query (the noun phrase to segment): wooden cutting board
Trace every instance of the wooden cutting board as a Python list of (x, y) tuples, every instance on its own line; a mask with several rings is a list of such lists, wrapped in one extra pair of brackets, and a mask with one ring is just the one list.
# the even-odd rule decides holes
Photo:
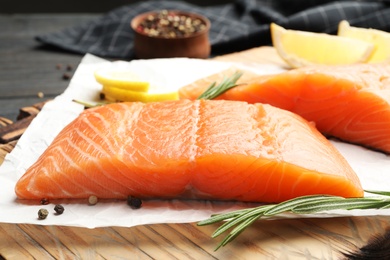
[[(218, 225), (199, 227), (195, 223), (177, 224), (160, 224), (139, 226), (130, 228), (118, 227), (110, 227), (90, 229), (77, 227), (47, 226), (20, 224), (0, 224), (0, 258), (11, 259), (340, 259), (343, 252), (352, 251), (364, 245), (374, 235), (380, 235), (384, 233), (385, 229), (390, 228), (390, 218), (385, 216), (374, 216), (372, 217), (352, 217), (313, 219), (308, 218), (302, 219), (264, 220), (258, 221), (238, 237), (235, 241), (216, 252), (214, 250), (221, 238), (211, 239), (211, 235)], [(217, 57), (213, 59), (224, 61), (244, 62), (250, 64), (273, 64), (287, 69), (286, 64), (279, 58), (275, 50), (271, 47), (260, 47), (241, 52)], [(16, 139), (0, 145), (0, 163), (3, 156), (12, 150), (17, 141), (17, 136)], [(25, 124), (21, 124), (22, 130), (16, 127), (17, 134), (22, 134)], [(24, 118), (34, 115), (32, 111), (30, 116), (27, 112)]]

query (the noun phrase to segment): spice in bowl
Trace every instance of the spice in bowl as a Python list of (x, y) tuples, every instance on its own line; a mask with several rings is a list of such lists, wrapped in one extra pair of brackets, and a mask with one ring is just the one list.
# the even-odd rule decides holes
[(206, 22), (196, 17), (192, 17), (187, 15), (174, 12), (174, 11), (163, 10), (156, 13), (150, 14), (143, 20), (138, 25), (136, 29), (140, 33), (142, 33), (152, 37), (175, 38), (180, 37), (187, 37), (202, 31), (206, 29)]
[(194, 13), (175, 10), (163, 10), (144, 13), (137, 16), (131, 21), (131, 26), (135, 34), (134, 43), (134, 50), (136, 58), (148, 59), (149, 58), (168, 58), (177, 57), (200, 58), (208, 58), (210, 54), (211, 49), (208, 36), (210, 25), (209, 20), (204, 16)]

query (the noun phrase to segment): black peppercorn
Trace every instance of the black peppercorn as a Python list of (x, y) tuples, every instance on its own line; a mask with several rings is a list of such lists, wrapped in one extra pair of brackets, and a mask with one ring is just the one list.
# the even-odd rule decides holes
[(131, 207), (135, 209), (137, 209), (141, 207), (142, 203), (141, 199), (131, 196), (128, 196), (127, 200), (127, 204)]
[(62, 77), (64, 80), (68, 80), (71, 79), (71, 75), (68, 73), (64, 73)]
[(56, 205), (55, 205), (54, 209), (57, 214), (59, 215), (63, 213), (64, 211), (64, 207), (62, 205), (58, 204)]
[(40, 210), (39, 208), (38, 214), (38, 218), (42, 220), (43, 220), (44, 218), (45, 220), (48, 215), (48, 211), (45, 209), (41, 208)]

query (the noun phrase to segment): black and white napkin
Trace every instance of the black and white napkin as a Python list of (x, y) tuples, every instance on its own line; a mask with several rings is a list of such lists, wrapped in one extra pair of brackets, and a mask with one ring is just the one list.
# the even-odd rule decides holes
[(212, 24), (209, 36), (212, 49), (212, 55), (219, 55), (243, 50), (259, 46), (271, 44), (269, 28), (270, 23), (274, 22), (286, 28), (334, 34), (337, 30), (338, 23), (342, 20), (348, 20), (352, 26), (381, 29), (379, 30), (390, 31), (390, 6), (384, 1), (340, 1), (318, 0), (239, 0), (235, 2), (222, 5), (201, 7), (180, 1), (144, 1), (119, 7), (94, 20), (60, 31), (38, 36), (35, 39), (44, 44), (52, 45), (68, 51), (82, 54), (89, 53), (106, 58), (133, 59), (133, 33), (130, 27), (130, 20), (140, 13), (148, 11), (166, 9), (175, 9), (194, 12), (202, 14), (209, 18)]

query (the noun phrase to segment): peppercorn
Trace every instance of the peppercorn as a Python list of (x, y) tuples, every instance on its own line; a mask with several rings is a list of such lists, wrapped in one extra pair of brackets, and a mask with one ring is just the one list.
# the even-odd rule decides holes
[(71, 77), (72, 76), (68, 73), (64, 73), (62, 77), (64, 80), (69, 80)]
[(41, 205), (45, 205), (49, 204), (49, 200), (46, 198), (42, 198), (40, 202)]
[(137, 209), (141, 207), (142, 203), (141, 199), (131, 196), (128, 196), (127, 199), (127, 204), (131, 207), (135, 209)]
[(38, 218), (42, 220), (43, 220), (44, 218), (45, 220), (48, 215), (48, 211), (45, 209), (41, 208), (40, 210), (39, 208), (38, 214)]
[(58, 204), (56, 205), (55, 205), (54, 209), (57, 214), (59, 215), (63, 213), (64, 211), (64, 207), (62, 205)]
[(148, 15), (137, 27), (136, 30), (149, 36), (154, 37), (172, 38), (181, 37), (186, 37), (203, 30), (206, 29), (206, 25), (203, 21), (198, 18), (185, 15), (174, 12), (174, 11), (163, 10), (159, 12), (152, 15)]
[(92, 195), (93, 196), (89, 196), (88, 200), (88, 204), (91, 205), (96, 205), (98, 201), (98, 198), (96, 196)]

